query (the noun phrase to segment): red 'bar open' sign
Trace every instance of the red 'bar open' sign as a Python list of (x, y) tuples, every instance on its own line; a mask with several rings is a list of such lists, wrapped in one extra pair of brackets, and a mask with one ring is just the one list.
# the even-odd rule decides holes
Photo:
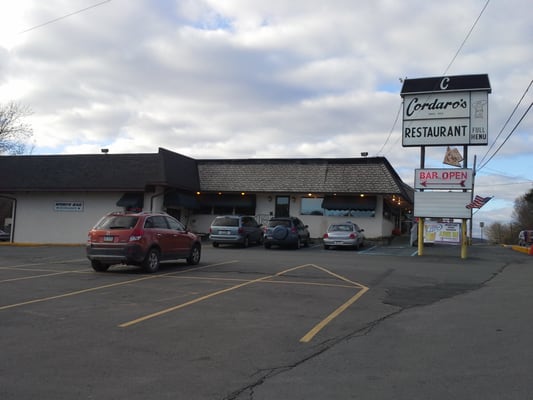
[(473, 169), (415, 169), (415, 189), (472, 189), (473, 185)]

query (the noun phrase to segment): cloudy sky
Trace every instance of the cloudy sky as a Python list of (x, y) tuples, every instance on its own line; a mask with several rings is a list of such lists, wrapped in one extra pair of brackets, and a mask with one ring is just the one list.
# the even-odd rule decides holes
[[(402, 148), (401, 79), (451, 75), (488, 74), (493, 89), (489, 97), (489, 146), (469, 146), (469, 168), (477, 158), (476, 194), (496, 197), (475, 215), (473, 224), (510, 221), (514, 199), (528, 191), (533, 185), (533, 112), (526, 113), (533, 99), (533, 88), (528, 90), (533, 78), (533, 26), (530, 0), (451, 0), (444, 2), (419, 0), (111, 0), (0, 0), (0, 103), (15, 101), (30, 107), (34, 113), (27, 119), (35, 131), (27, 150), (33, 154), (98, 153), (105, 147), (112, 153), (157, 152), (159, 146), (195, 158), (359, 157), (362, 152), (387, 158), (406, 183), (413, 184), (415, 168), (420, 166), (420, 148)], [(427, 148), (426, 168), (442, 168), (445, 148)]]

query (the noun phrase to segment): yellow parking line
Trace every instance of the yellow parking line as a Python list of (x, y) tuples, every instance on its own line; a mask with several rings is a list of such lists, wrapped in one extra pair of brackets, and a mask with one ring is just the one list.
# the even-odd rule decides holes
[[(352, 288), (355, 286), (352, 284), (348, 285), (348, 284), (319, 283), (320, 282), (308, 282), (285, 280), (273, 280), (271, 281), (263, 281), (259, 283), (268, 284), (290, 284), (306, 286), (336, 287), (343, 288)], [(193, 280), (223, 282), (248, 282), (248, 279), (238, 278), (229, 278), (197, 276), (170, 276), (169, 278), (184, 280)]]
[(244, 282), (240, 284), (224, 289), (216, 291), (204, 296), (195, 299), (160, 311), (138, 318), (137, 319), (120, 324), (119, 327), (125, 328), (139, 323), (171, 312), (200, 302), (225, 293), (256, 283), (270, 279), (277, 276), (303, 268), (308, 265), (303, 265), (284, 270), (275, 274), (252, 280)]
[(343, 304), (340, 306), (320, 322), (316, 325), (305, 335), (299, 341), (303, 343), (307, 343), (310, 341), (326, 326), (343, 312), (351, 305), (355, 302), (369, 290), (369, 288), (363, 285), (356, 282), (350, 280), (327, 269), (316, 265), (312, 265), (316, 268), (341, 280), (352, 284), (359, 289), (358, 293), (356, 294)]
[(58, 275), (74, 273), (78, 272), (76, 271), (65, 271), (61, 272), (57, 272), (39, 275), (35, 275), (23, 277), (0, 280), (0, 283), (3, 283), (16, 281), (33, 279)]
[(146, 280), (155, 279), (174, 274), (183, 273), (188, 272), (192, 270), (198, 270), (220, 265), (225, 264), (238, 262), (236, 261), (229, 261), (215, 264), (210, 264), (202, 267), (190, 268), (186, 270), (176, 272), (172, 272), (164, 274), (152, 275), (126, 281), (110, 284), (95, 287), (84, 289), (78, 291), (70, 292), (58, 295), (46, 297), (13, 304), (2, 306), (0, 306), (0, 311), (13, 308), (32, 304), (39, 303), (62, 298), (69, 297), (86, 293), (117, 286), (125, 285)]
[(300, 342), (305, 343), (310, 341), (326, 326), (334, 319), (337, 317), (369, 290), (370, 289), (366, 287), (362, 287), (358, 293), (343, 304), (334, 311), (313, 328), (305, 335), (300, 339)]

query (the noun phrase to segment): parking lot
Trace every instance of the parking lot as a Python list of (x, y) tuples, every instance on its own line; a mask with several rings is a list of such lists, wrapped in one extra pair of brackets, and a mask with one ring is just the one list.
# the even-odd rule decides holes
[[(367, 246), (361, 250), (325, 250), (318, 244), (297, 250), (224, 247), (214, 248), (205, 242), (200, 264), (192, 267), (182, 263), (163, 265), (157, 274), (145, 274), (137, 267), (117, 266), (104, 273), (93, 272), (81, 246), (63, 247), (0, 246), (0, 312), (1, 330), (0, 399), (27, 399), (278, 399), (371, 398), (375, 399), (450, 398), (480, 399), (527, 398), (533, 391), (527, 371), (533, 359), (530, 348), (531, 306), (532, 258), (500, 247), (472, 246), (467, 260), (459, 259), (459, 248), (429, 247), (423, 257), (413, 257), (414, 249), (394, 242), (388, 246)], [(497, 395), (511, 391), (519, 397)], [(468, 373), (468, 382), (456, 380)]]

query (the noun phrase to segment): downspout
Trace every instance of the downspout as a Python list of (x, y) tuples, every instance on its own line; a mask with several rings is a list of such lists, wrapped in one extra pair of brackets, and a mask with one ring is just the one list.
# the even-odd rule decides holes
[(164, 189), (161, 193), (151, 196), (150, 201), (150, 211), (154, 212), (153, 207), (154, 200), (156, 197), (163, 196), (166, 192)]
[(10, 243), (14, 243), (14, 239), (16, 220), (16, 213), (17, 199), (8, 196), (2, 195), (0, 197), (3, 198), (13, 201), (12, 211), (12, 215), (11, 216), (12, 222), (10, 230)]

